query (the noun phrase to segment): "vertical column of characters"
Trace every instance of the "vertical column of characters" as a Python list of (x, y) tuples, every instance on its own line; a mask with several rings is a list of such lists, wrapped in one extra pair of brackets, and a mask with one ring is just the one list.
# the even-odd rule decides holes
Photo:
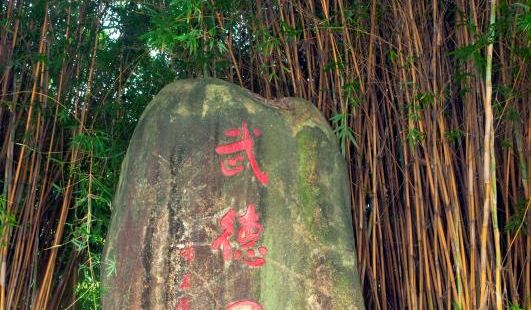
[[(181, 259), (185, 261), (187, 267), (187, 271), (184, 275), (179, 286), (180, 289), (184, 291), (191, 289), (191, 278), (190, 267), (195, 258), (195, 248), (191, 245), (187, 245), (180, 251), (180, 255)], [(178, 301), (176, 308), (176, 310), (189, 310), (191, 305), (192, 301), (190, 297), (181, 297)]]
[[(239, 214), (231, 207), (222, 217), (219, 222), (221, 232), (217, 238), (212, 242), (211, 247), (214, 250), (219, 250), (225, 262), (230, 264), (233, 260), (238, 261), (250, 267), (257, 268), (261, 267), (266, 264), (266, 257), (268, 251), (265, 246), (259, 245), (264, 229), (260, 222), (260, 216), (256, 209), (256, 205), (251, 203), (247, 205), (245, 212)], [(246, 122), (243, 121), (241, 127), (228, 129), (224, 133), (225, 137), (240, 138), (237, 141), (217, 146), (215, 152), (219, 155), (228, 155), (232, 156), (221, 161), (220, 166), (222, 174), (227, 177), (232, 177), (237, 175), (246, 168), (244, 164), (248, 162), (257, 181), (266, 187), (269, 181), (268, 174), (261, 170), (256, 159), (253, 136)], [(241, 309), (262, 310), (262, 306), (258, 302), (251, 300), (237, 300), (230, 303), (226, 306), (225, 310), (237, 310)], [(252, 130), (254, 137), (260, 136), (261, 132), (257, 127)]]

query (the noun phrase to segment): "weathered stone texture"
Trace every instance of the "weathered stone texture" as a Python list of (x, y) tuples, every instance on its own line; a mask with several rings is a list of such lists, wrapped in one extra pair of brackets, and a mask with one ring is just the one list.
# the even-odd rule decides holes
[[(325, 120), (311, 104), (300, 99), (290, 98), (269, 102), (237, 86), (215, 79), (177, 81), (167, 86), (155, 97), (144, 113), (134, 133), (124, 161), (114, 204), (113, 217), (105, 251), (105, 264), (115, 266), (117, 272), (103, 275), (104, 294), (103, 309), (174, 309), (186, 297), (190, 302), (190, 309), (225, 309), (230, 303), (240, 300), (258, 301), (265, 310), (292, 309), (362, 309), (363, 305), (357, 272), (350, 209), (350, 195), (345, 164), (338, 151), (334, 136)], [(239, 260), (224, 261), (222, 251), (212, 249), (212, 243), (223, 231), (219, 221), (231, 207), (242, 216), (249, 204), (255, 204), (263, 230), (257, 245), (267, 248), (264, 266), (251, 267)], [(260, 183), (246, 159), (244, 170), (233, 176), (223, 176), (219, 163), (232, 156), (216, 154), (216, 146), (236, 141), (239, 137), (228, 137), (223, 133), (229, 128), (241, 128), (244, 121), (252, 131), (255, 127), (261, 131), (253, 137), (257, 165), (268, 175), (267, 185)], [(185, 246), (194, 246), (195, 258), (189, 263), (182, 257)], [(180, 288), (187, 273), (190, 278), (190, 288)], [(236, 235), (231, 239), (236, 250)]]

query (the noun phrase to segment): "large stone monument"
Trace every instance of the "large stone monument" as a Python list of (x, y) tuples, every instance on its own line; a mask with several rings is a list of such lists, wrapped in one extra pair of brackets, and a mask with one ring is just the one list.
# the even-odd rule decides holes
[(134, 133), (122, 167), (120, 180), (114, 202), (113, 218), (106, 244), (103, 273), (103, 309), (219, 309), (223, 310), (344, 309), (364, 309), (357, 271), (350, 207), (350, 195), (346, 167), (331, 129), (315, 107), (301, 99), (288, 98), (277, 101), (266, 100), (230, 83), (214, 79), (179, 81), (166, 86), (147, 107)]

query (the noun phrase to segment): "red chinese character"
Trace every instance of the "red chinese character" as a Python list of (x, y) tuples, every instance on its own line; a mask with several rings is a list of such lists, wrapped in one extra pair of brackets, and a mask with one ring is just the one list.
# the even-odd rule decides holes
[(220, 225), (224, 230), (222, 234), (212, 243), (211, 247), (216, 250), (221, 248), (223, 253), (223, 257), (225, 261), (230, 261), (232, 255), (232, 251), (229, 238), (234, 234), (234, 224), (235, 212), (232, 208), (221, 218)]
[(231, 303), (227, 306), (225, 310), (263, 310), (263, 308), (259, 303), (249, 300), (241, 300), (243, 301), (238, 301)]
[(261, 235), (263, 231), (263, 227), (259, 222), (259, 215), (254, 204), (249, 204), (245, 214), (238, 217), (238, 219), (240, 226), (237, 235), (237, 240), (240, 246), (240, 249), (236, 249), (233, 255), (230, 239), (234, 234), (235, 230), (234, 227), (235, 211), (231, 208), (222, 218), (220, 222), (221, 226), (224, 230), (222, 234), (212, 243), (211, 247), (216, 250), (221, 248), (223, 252), (223, 257), (225, 261), (231, 261), (232, 259), (239, 260), (251, 267), (259, 267), (265, 265), (265, 259), (263, 258), (267, 253), (267, 248), (263, 246), (259, 247), (258, 251), (262, 257), (256, 256), (255, 250), (251, 248), (261, 239)]
[(261, 233), (263, 232), (263, 228), (259, 221), (259, 216), (256, 212), (255, 205), (253, 204), (249, 204), (246, 212), (243, 216), (239, 216), (240, 228), (238, 232), (237, 240), (243, 248), (252, 247), (260, 238)]
[(194, 260), (195, 256), (195, 249), (192, 247), (194, 246), (187, 246), (181, 251), (180, 255), (189, 263)]
[[(225, 131), (224, 135), (228, 137), (242, 137), (242, 139), (235, 142), (221, 145), (215, 148), (216, 153), (220, 155), (227, 155), (245, 151), (247, 158), (256, 177), (262, 184), (267, 185), (268, 181), (268, 175), (262, 171), (258, 165), (254, 152), (254, 142), (248, 128), (247, 123), (243, 120), (241, 129), (233, 128)], [(239, 154), (234, 157), (228, 159), (221, 162), (221, 170), (224, 176), (233, 176), (244, 170), (244, 166), (238, 163), (245, 159)], [(260, 131), (256, 127), (253, 131), (255, 136), (260, 136)]]
[(266, 262), (264, 258), (263, 258), (267, 253), (268, 252), (267, 248), (262, 246), (257, 249), (262, 257), (258, 257), (253, 249), (248, 249), (245, 256), (242, 256), (242, 262), (252, 267), (259, 267), (264, 266)]
[(176, 310), (189, 310), (190, 308), (191, 302), (190, 298), (184, 297), (178, 301), (177, 307), (176, 305)]
[(192, 288), (191, 287), (190, 280), (191, 276), (188, 272), (187, 274), (185, 274), (181, 282), (180, 287), (180, 288), (184, 290)]

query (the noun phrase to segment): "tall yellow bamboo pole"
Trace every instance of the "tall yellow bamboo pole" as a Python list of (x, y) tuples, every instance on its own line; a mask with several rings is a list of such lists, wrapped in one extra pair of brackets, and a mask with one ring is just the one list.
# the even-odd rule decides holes
[(481, 273), (480, 308), (487, 308), (488, 304), (488, 296), (486, 280), (487, 264), (487, 247), (488, 229), (489, 213), (492, 213), (492, 226), (494, 235), (495, 257), (495, 286), (496, 308), (502, 310), (501, 279), (501, 261), (499, 232), (497, 220), (496, 175), (496, 169), (494, 147), (494, 128), (492, 102), (492, 62), (493, 54), (494, 26), (496, 14), (496, 0), (491, 0), (489, 25), (487, 29), (487, 33), (489, 42), (487, 46), (486, 60), (485, 87), (484, 107), (485, 117), (484, 152), (483, 177), (484, 179), (484, 194), (485, 192), (481, 238)]

